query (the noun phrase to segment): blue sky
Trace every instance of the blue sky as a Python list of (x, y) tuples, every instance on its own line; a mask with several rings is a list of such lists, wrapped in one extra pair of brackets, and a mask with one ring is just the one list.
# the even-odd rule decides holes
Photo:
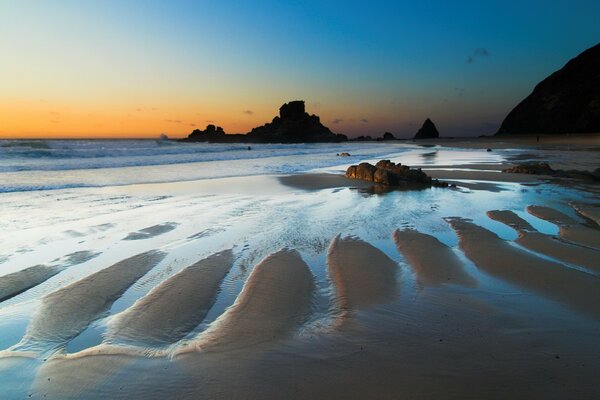
[[(437, 1), (410, 2), (400, 1), (289, 1), (285, 2), (247, 1), (5, 1), (0, 1), (0, 48), (4, 49), (0, 71), (0, 136), (62, 134), (125, 136), (154, 135), (161, 131), (182, 136), (193, 126), (204, 126), (206, 121), (216, 121), (229, 132), (244, 132), (271, 119), (283, 101), (305, 99), (309, 112), (318, 114), (332, 130), (354, 136), (361, 134), (379, 135), (388, 130), (400, 136), (411, 136), (426, 117), (433, 119), (443, 135), (454, 136), (494, 133), (505, 115), (532, 90), (534, 85), (576, 55), (600, 41), (600, 1), (467, 1), (459, 2)], [(155, 110), (144, 114), (135, 114), (135, 110)]]

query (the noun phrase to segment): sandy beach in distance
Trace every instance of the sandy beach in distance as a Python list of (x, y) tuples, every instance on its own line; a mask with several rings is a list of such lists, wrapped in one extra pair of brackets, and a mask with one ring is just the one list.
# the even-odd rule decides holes
[[(496, 398), (594, 399), (598, 393), (597, 372), (600, 367), (600, 186), (597, 181), (500, 172), (519, 163), (547, 161), (554, 169), (593, 171), (600, 166), (600, 135), (449, 139), (279, 147), (228, 148), (236, 157), (181, 164), (123, 166), (118, 168), (31, 172), (15, 172), (3, 182), (19, 181), (0, 194), (0, 204), (6, 216), (0, 224), (5, 236), (0, 243), (0, 390), (6, 399), (35, 398), (59, 399), (204, 398), (208, 399), (321, 398), (333, 399)], [(343, 175), (349, 165), (387, 159), (417, 168), (453, 186), (379, 192), (368, 182), (349, 179)], [(29, 190), (42, 182), (52, 190)]]

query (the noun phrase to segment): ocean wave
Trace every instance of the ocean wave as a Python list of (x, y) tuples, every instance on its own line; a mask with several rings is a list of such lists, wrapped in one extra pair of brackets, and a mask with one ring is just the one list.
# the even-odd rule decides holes
[(38, 140), (31, 141), (17, 140), (13, 140), (11, 141), (2, 141), (0, 147), (7, 148), (15, 147), (20, 148), (27, 147), (25, 148), (44, 149), (50, 149), (49, 145), (46, 141)]

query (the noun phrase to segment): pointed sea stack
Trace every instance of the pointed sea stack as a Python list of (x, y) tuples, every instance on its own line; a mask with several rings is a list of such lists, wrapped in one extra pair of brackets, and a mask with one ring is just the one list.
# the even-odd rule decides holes
[(427, 118), (423, 125), (416, 134), (414, 138), (415, 139), (426, 139), (437, 138), (439, 137), (439, 133), (434, 123), (428, 118)]
[(530, 95), (526, 98), (511, 111), (503, 122), (497, 134), (550, 134), (573, 133), (600, 133), (600, 43), (582, 53), (568, 62), (564, 67), (551, 75), (538, 84)]
[(305, 112), (305, 102), (301, 100), (297, 100), (281, 105), (279, 112), (279, 116), (274, 117), (272, 122), (253, 129), (246, 136), (248, 141), (254, 142), (271, 143), (290, 143), (313, 142), (337, 142), (346, 141), (347, 137), (344, 135), (331, 133), (330, 129), (321, 124), (319, 116), (311, 115)]

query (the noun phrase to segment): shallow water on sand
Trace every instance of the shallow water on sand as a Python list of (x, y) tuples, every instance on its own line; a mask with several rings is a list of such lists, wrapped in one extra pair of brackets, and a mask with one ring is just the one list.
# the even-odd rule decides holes
[[(576, 269), (542, 254), (535, 254), (512, 242), (519, 236), (515, 230), (486, 216), (489, 210), (512, 210), (544, 235), (558, 236), (559, 227), (527, 212), (529, 205), (544, 205), (561, 211), (600, 234), (600, 228), (581, 218), (568, 203), (590, 201), (586, 191), (543, 183), (501, 182), (502, 191), (472, 189), (466, 186), (453, 189), (438, 188), (373, 195), (348, 187), (308, 190), (285, 186), (271, 175), (196, 181), (7, 193), (0, 196), (1, 208), (9, 211), (1, 227), (6, 236), (0, 243), (0, 286), (4, 276), (38, 264), (48, 264), (68, 254), (87, 250), (99, 255), (68, 266), (46, 280), (0, 303), (0, 388), (1, 398), (285, 398), (473, 398), (510, 396), (592, 398), (598, 389), (594, 373), (600, 365), (599, 322), (593, 306), (590, 313), (515, 279), (510, 281), (477, 264), (482, 259), (502, 259), (503, 253), (472, 256), (446, 218), (465, 217), (518, 249), (517, 256), (557, 264), (556, 268)], [(213, 296), (206, 299), (207, 314), (195, 327), (182, 326), (170, 342), (149, 346), (147, 341), (113, 340), (108, 333), (120, 313), (130, 310), (145, 318), (168, 321), (170, 313), (159, 307), (131, 307), (160, 289), (167, 292), (169, 279), (199, 261), (230, 248), (234, 258)], [(85, 315), (57, 314), (78, 331), (69, 339), (25, 346), (51, 293), (95, 275), (129, 257), (157, 249), (166, 255), (153, 268)], [(430, 167), (460, 165), (468, 169), (503, 162), (503, 152), (422, 148), (388, 155), (393, 161)], [(407, 247), (397, 246), (392, 235), (396, 230), (411, 229), (438, 239), (434, 247), (418, 240)], [(467, 280), (425, 279), (450, 256)], [(297, 250), (288, 254), (295, 268), (288, 273), (279, 273), (287, 264), (272, 257), (283, 249)], [(109, 287), (96, 279), (88, 279), (92, 293), (109, 293)], [(70, 299), (66, 292), (62, 303), (51, 303), (68, 311), (69, 301), (88, 302), (85, 296)], [(431, 254), (427, 265), (420, 265), (419, 251)], [(578, 270), (593, 282), (600, 281), (593, 271)], [(318, 172), (340, 171), (344, 166), (328, 166)], [(246, 327), (230, 335), (233, 326)]]

